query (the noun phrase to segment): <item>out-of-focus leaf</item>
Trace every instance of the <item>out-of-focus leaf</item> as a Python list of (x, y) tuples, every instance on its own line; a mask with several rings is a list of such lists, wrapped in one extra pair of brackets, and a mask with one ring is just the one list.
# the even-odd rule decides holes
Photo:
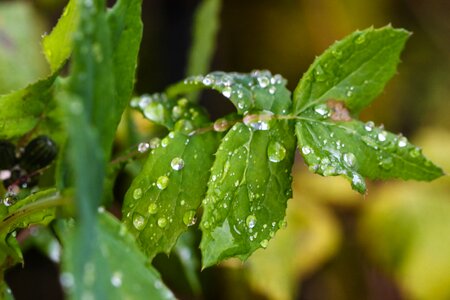
[(216, 159), (212, 168), (207, 195), (203, 203), (204, 212), (200, 226), (203, 233), (200, 247), (202, 251), (203, 261), (203, 267), (210, 266), (230, 257), (236, 256), (244, 260), (258, 248), (265, 247), (278, 229), (283, 227), (287, 200), (291, 195), (291, 170), (295, 148), (295, 139), (292, 133), (293, 124), (285, 120), (276, 120), (271, 123), (269, 130), (254, 130), (241, 123), (236, 124), (225, 137), (216, 155)]
[(221, 93), (233, 103), (239, 114), (244, 114), (250, 111), (261, 111), (265, 110), (275, 114), (288, 114), (291, 108), (290, 91), (285, 87), (286, 81), (280, 74), (273, 75), (268, 71), (255, 71), (250, 74), (217, 72), (213, 72), (205, 76), (198, 75), (190, 77), (181, 82), (169, 87), (166, 92), (169, 98), (174, 98), (178, 95), (185, 94), (199, 90), (206, 89), (212, 89)]
[[(256, 251), (248, 260), (244, 266), (249, 278), (250, 284), (260, 293), (264, 294), (267, 298), (280, 300), (294, 299), (299, 289), (298, 284), (303, 277), (318, 269), (328, 259), (336, 252), (340, 238), (339, 226), (333, 216), (323, 206), (315, 204), (310, 195), (295, 198), (288, 202), (287, 217), (288, 227), (279, 231), (276, 236), (268, 245), (267, 249)], [(299, 187), (302, 182), (298, 182)]]
[(56, 72), (71, 55), (74, 37), (74, 33), (78, 25), (79, 11), (76, 0), (70, 0), (63, 12), (57, 24), (50, 34), (44, 37), (42, 41), (42, 47), (52, 72)]
[(304, 112), (296, 125), (296, 131), (299, 147), (307, 163), (312, 171), (324, 176), (331, 176), (342, 175), (350, 181), (353, 189), (361, 193), (365, 192), (366, 188), (363, 176), (373, 179), (385, 179), (394, 178), (424, 180), (430, 181), (443, 175), (443, 171), (422, 155), (421, 149), (409, 143), (405, 137), (395, 135), (375, 126), (372, 122), (363, 123), (355, 120), (334, 121), (333, 116), (336, 112), (331, 112), (327, 105), (319, 105), (308, 113)]
[[(23, 88), (32, 82), (44, 77), (48, 71), (45, 60), (39, 45), (39, 40), (41, 35), (45, 29), (43, 22), (33, 10), (31, 3), (23, 2), (7, 2), (3, 1), (0, 5), (0, 94), (5, 94)], [(3, 112), (3, 105), (0, 104)]]
[(218, 146), (218, 133), (211, 132), (195, 135), (190, 137), (180, 132), (173, 132), (163, 139), (160, 146), (153, 150), (139, 175), (135, 178), (125, 197), (125, 202), (123, 208), (124, 222), (132, 233), (137, 237), (138, 243), (151, 259), (159, 252), (169, 253), (181, 233), (187, 230), (187, 228), (195, 223), (197, 216), (197, 210), (206, 191), (206, 187), (214, 157), (213, 155)]
[(196, 11), (193, 32), (192, 45), (190, 50), (186, 75), (189, 76), (204, 74), (208, 72), (215, 48), (216, 36), (219, 29), (219, 16), (221, 5), (221, 0), (202, 0)]
[(388, 80), (394, 75), (401, 51), (409, 35), (407, 31), (388, 26), (378, 29), (369, 28), (363, 31), (357, 31), (334, 44), (316, 59), (300, 81), (294, 93), (294, 113), (297, 115), (311, 107), (329, 100), (343, 101), (352, 114), (357, 114), (373, 100), (383, 89)]
[(450, 242), (450, 199), (447, 193), (437, 193), (430, 190), (424, 192), (409, 185), (399, 184), (387, 188), (379, 197), (379, 201), (374, 202), (367, 209), (361, 220), (360, 236), (368, 251), (375, 262), (385, 270), (392, 274), (408, 295), (413, 299), (450, 299), (450, 293)]
[(0, 279), (0, 299), (7, 300), (14, 300), (11, 289), (7, 286), (6, 282), (1, 278)]
[[(158, 273), (148, 263), (146, 256), (140, 251), (135, 242), (135, 238), (129, 233), (124, 225), (107, 213), (98, 214), (98, 226), (91, 228), (91, 235), (95, 236), (96, 243), (93, 248), (93, 252), (86, 258), (80, 261), (80, 256), (73, 252), (79, 248), (73, 244), (79, 242), (73, 228), (64, 237), (65, 249), (63, 257), (63, 272), (60, 277), (63, 286), (71, 299), (128, 299), (175, 299), (172, 293), (163, 284)], [(82, 281), (74, 281), (79, 268), (84, 276)]]

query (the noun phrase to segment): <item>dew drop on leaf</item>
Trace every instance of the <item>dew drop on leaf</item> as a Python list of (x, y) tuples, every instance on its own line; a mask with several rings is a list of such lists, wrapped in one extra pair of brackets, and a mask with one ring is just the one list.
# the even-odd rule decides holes
[(344, 161), (347, 166), (352, 167), (355, 165), (356, 161), (356, 156), (352, 153), (344, 153), (343, 157)]
[(158, 210), (158, 207), (156, 203), (150, 203), (148, 207), (148, 213), (151, 214), (156, 214)]
[(366, 124), (365, 122), (364, 128), (366, 131), (371, 132), (374, 128), (375, 125), (374, 122), (370, 121), (369, 120)]
[(191, 226), (195, 224), (196, 222), (196, 212), (193, 210), (188, 210), (183, 216), (183, 223), (187, 226)]
[(266, 88), (270, 83), (270, 81), (268, 77), (264, 76), (261, 76), (257, 77), (257, 79), (258, 83), (261, 88)]
[(230, 124), (226, 119), (222, 118), (215, 120), (213, 127), (215, 131), (219, 132), (223, 132), (227, 130), (229, 128)]
[(169, 143), (169, 137), (166, 137), (162, 139), (161, 141), (161, 145), (164, 149)]
[(417, 147), (416, 147), (412, 149), (411, 149), (409, 153), (409, 154), (412, 158), (416, 158), (420, 156), (421, 154), (421, 149)]
[(308, 155), (314, 151), (308, 146), (303, 146), (301, 150), (303, 151), (301, 152), (305, 155)]
[(149, 143), (143, 142), (144, 143), (140, 143), (138, 146), (138, 152), (143, 153), (145, 153), (150, 147)]
[(270, 121), (273, 117), (273, 113), (269, 112), (263, 112), (265, 113), (257, 114), (252, 114), (246, 115), (243, 119), (243, 123), (254, 130), (263, 130), (261, 131), (269, 130), (271, 126), (270, 125)]
[(377, 136), (379, 141), (381, 142), (385, 142), (387, 138), (387, 132), (385, 131), (383, 131), (377, 134), (379, 135)]
[(165, 118), (164, 116), (164, 112), (165, 110), (162, 104), (155, 102), (151, 102), (148, 106), (144, 108), (143, 112), (145, 117), (150, 120), (159, 123), (163, 123)]
[(175, 157), (171, 162), (171, 166), (173, 170), (178, 171), (182, 169), (183, 169), (184, 165), (185, 164), (183, 159), (179, 157)]
[(366, 35), (362, 34), (360, 36), (356, 38), (355, 43), (358, 44), (362, 44), (364, 43), (366, 39), (365, 40), (365, 36)]
[(136, 229), (140, 231), (140, 230), (144, 229), (145, 225), (145, 219), (141, 214), (137, 213), (135, 213), (133, 217), (133, 225)]
[(156, 149), (161, 143), (161, 142), (160, 138), (156, 137), (155, 137), (150, 140), (149, 145), (151, 149)]
[(274, 141), (271, 141), (268, 146), (267, 153), (269, 160), (276, 163), (281, 161), (285, 158), (286, 154), (286, 150), (283, 145), (278, 142)]
[(267, 248), (269, 241), (266, 239), (265, 239), (261, 241), (260, 244), (262, 248)]
[(330, 111), (326, 104), (320, 104), (316, 106), (315, 105), (314, 111), (318, 114), (323, 117), (325, 117), (329, 115)]
[(231, 97), (232, 91), (231, 87), (225, 87), (222, 91), (223, 96), (227, 97), (225, 98), (229, 98)]
[(394, 165), (393, 161), (391, 157), (387, 157), (385, 158), (381, 158), (379, 164), (379, 166), (385, 170), (391, 170)]
[(113, 273), (111, 279), (111, 284), (115, 287), (120, 287), (122, 284), (122, 273), (118, 271), (117, 271)]
[(405, 148), (408, 142), (406, 137), (401, 136), (398, 140), (398, 147), (403, 148), (404, 146)]
[(160, 176), (157, 180), (156, 184), (158, 188), (158, 189), (163, 190), (167, 188), (169, 182), (169, 178), (166, 176)]
[(157, 220), (157, 225), (161, 228), (163, 228), (167, 226), (167, 219), (164, 217), (162, 217)]
[(141, 188), (136, 188), (133, 192), (133, 197), (136, 201), (137, 200), (141, 198), (143, 193)]
[(255, 216), (253, 215), (249, 215), (246, 219), (246, 224), (249, 229), (251, 229), (255, 227), (256, 225), (257, 220)]

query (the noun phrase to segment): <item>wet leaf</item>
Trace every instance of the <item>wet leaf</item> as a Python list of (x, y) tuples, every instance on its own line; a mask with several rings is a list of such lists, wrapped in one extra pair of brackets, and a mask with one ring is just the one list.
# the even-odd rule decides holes
[(155, 149), (150, 154), (142, 170), (134, 180), (126, 195), (123, 208), (124, 222), (129, 229), (137, 238), (138, 243), (151, 259), (159, 252), (169, 253), (181, 233), (196, 222), (197, 210), (206, 191), (206, 187), (214, 157), (213, 155), (217, 148), (219, 135), (214, 132), (209, 132), (192, 136), (188, 136), (179, 132), (173, 132), (162, 140), (160, 145)]
[(342, 175), (350, 181), (353, 189), (363, 194), (366, 190), (364, 177), (372, 179), (390, 179), (394, 178), (423, 180), (430, 181), (443, 175), (443, 171), (423, 156), (421, 149), (411, 144), (405, 137), (387, 132), (383, 128), (377, 127), (371, 122), (364, 123), (356, 120), (348, 121), (333, 121), (317, 109), (309, 112), (310, 117), (306, 117), (306, 112), (296, 125), (296, 132), (300, 150), (311, 171), (324, 176), (331, 176)]
[(94, 299), (149, 299), (149, 295), (154, 299), (175, 299), (171, 291), (164, 286), (156, 270), (149, 266), (147, 258), (138, 248), (133, 237), (119, 221), (107, 213), (102, 212), (97, 215), (97, 225), (91, 229), (90, 235), (95, 237), (96, 243), (93, 247), (93, 251), (88, 253), (88, 256), (81, 260), (79, 255), (74, 252), (79, 251), (86, 254), (86, 248), (81, 244), (77, 244), (80, 237), (76, 227), (69, 230), (62, 238), (66, 246), (63, 255), (63, 270), (60, 280), (71, 299), (89, 298)]
[(178, 95), (204, 89), (212, 89), (221, 93), (233, 103), (239, 114), (244, 114), (250, 111), (269, 111), (275, 114), (288, 114), (291, 107), (290, 91), (285, 88), (286, 80), (278, 74), (273, 75), (268, 71), (255, 71), (250, 74), (217, 72), (213, 72), (205, 76), (200, 75), (189, 77), (183, 81), (168, 88), (166, 92), (168, 97), (172, 98)]
[(376, 96), (380, 94), (388, 80), (395, 74), (396, 67), (400, 60), (399, 55), (410, 33), (402, 29), (395, 29), (389, 26), (376, 29), (370, 28), (363, 31), (357, 31), (334, 44), (315, 60), (298, 84), (293, 96), (294, 106), (294, 112), (297, 116), (308, 108), (327, 101), (331, 99), (343, 101), (352, 114), (357, 114), (373, 100)]
[(295, 139), (292, 133), (293, 129), (292, 123), (285, 120), (273, 120), (270, 125), (270, 130), (256, 130), (241, 123), (236, 124), (225, 137), (216, 155), (216, 159), (212, 168), (207, 195), (203, 202), (204, 212), (200, 226), (203, 233), (202, 241), (200, 246), (203, 258), (203, 267), (211, 266), (227, 258), (236, 256), (244, 260), (254, 251), (259, 248), (266, 247), (268, 242), (278, 229), (284, 226), (284, 219), (287, 200), (291, 197), (291, 170), (295, 148)]
[(76, 0), (70, 0), (63, 12), (57, 24), (49, 35), (45, 36), (42, 41), (42, 45), (43, 51), (51, 68), (51, 72), (56, 72), (71, 55), (75, 30), (77, 29), (79, 16), (79, 8)]

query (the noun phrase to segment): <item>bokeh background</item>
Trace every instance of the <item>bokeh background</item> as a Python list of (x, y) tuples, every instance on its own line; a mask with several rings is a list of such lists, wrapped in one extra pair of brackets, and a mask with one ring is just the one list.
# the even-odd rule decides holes
[[(362, 197), (351, 190), (347, 182), (340, 178), (324, 178), (310, 173), (298, 155), (294, 169), (294, 196), (288, 206), (288, 226), (277, 234), (266, 250), (258, 250), (246, 263), (230, 260), (215, 268), (205, 270), (195, 279), (183, 259), (160, 257), (155, 262), (167, 284), (172, 288), (180, 299), (300, 299), (304, 300), (417, 299), (443, 300), (450, 299), (450, 181), (447, 175), (431, 183), (393, 181), (385, 182), (369, 182), (369, 193)], [(397, 74), (389, 83), (384, 92), (360, 117), (364, 120), (372, 120), (394, 132), (400, 132), (422, 148), (426, 155), (449, 173), (450, 165), (450, 1), (444, 0), (224, 0), (220, 18), (221, 26), (211, 70), (249, 72), (253, 69), (267, 69), (288, 79), (288, 86), (292, 90), (313, 59), (334, 42), (355, 30), (391, 24), (414, 32), (404, 50)], [(191, 27), (198, 0), (144, 0), (143, 14), (144, 32), (137, 77), (136, 94), (157, 92), (184, 77), (191, 37)], [(46, 75), (48, 71), (39, 43), (42, 34), (51, 30), (67, 1), (61, 0), (9, 1), (1, 0), (0, 5), (0, 94), (6, 93)], [(32, 246), (25, 254), (25, 266), (12, 269), (6, 276), (17, 299), (62, 299), (57, 279), (58, 266)], [(219, 94), (207, 93), (200, 98), (214, 119), (234, 109)], [(122, 176), (117, 184), (126, 187), (129, 178)], [(155, 132), (151, 127), (145, 135), (149, 136)], [(195, 266), (195, 253), (191, 265)]]

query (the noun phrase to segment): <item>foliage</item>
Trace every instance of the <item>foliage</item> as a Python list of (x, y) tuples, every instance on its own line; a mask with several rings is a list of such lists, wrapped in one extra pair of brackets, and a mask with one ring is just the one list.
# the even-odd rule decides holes
[[(43, 39), (42, 46), (51, 71), (47, 76), (20, 89), (0, 97), (0, 138), (22, 146), (35, 136), (46, 134), (58, 142), (59, 152), (51, 188), (11, 184), (5, 194), (0, 212), (0, 264), (2, 272), (23, 260), (20, 248), (15, 237), (17, 230), (37, 224), (53, 226), (63, 244), (61, 282), (69, 297), (75, 299), (143, 298), (150, 293), (154, 299), (172, 298), (173, 294), (163, 285), (155, 269), (148, 263), (159, 253), (169, 253), (176, 245), (178, 238), (200, 219), (202, 263), (204, 269), (233, 256), (245, 260), (257, 249), (266, 248), (279, 229), (286, 227), (286, 206), (292, 196), (291, 171), (297, 147), (311, 171), (323, 176), (342, 176), (350, 182), (352, 188), (362, 194), (366, 193), (365, 179), (410, 179), (430, 181), (443, 175), (443, 171), (422, 155), (421, 150), (402, 136), (391, 133), (371, 122), (362, 123), (357, 115), (378, 95), (395, 72), (408, 32), (388, 26), (357, 31), (333, 45), (317, 58), (301, 79), (292, 96), (283, 77), (265, 70), (248, 73), (213, 72), (205, 75), (212, 55), (220, 1), (205, 0), (198, 11), (187, 79), (169, 87), (162, 93), (132, 98), (135, 72), (142, 33), (141, 0), (118, 0), (110, 10), (102, 0), (83, 1), (70, 0), (53, 32)], [(145, 162), (126, 193), (122, 209), (123, 219), (119, 221), (104, 211), (118, 162), (111, 158), (116, 129), (128, 103), (147, 119), (165, 128), (169, 134), (140, 144), (138, 153), (150, 150)], [(206, 89), (218, 91), (235, 106), (237, 112), (212, 121), (203, 108), (196, 103), (197, 92)], [(61, 72), (70, 57), (69, 75)], [(2, 294), (8, 288), (2, 284)], [(18, 190), (30, 191), (22, 195)]]

